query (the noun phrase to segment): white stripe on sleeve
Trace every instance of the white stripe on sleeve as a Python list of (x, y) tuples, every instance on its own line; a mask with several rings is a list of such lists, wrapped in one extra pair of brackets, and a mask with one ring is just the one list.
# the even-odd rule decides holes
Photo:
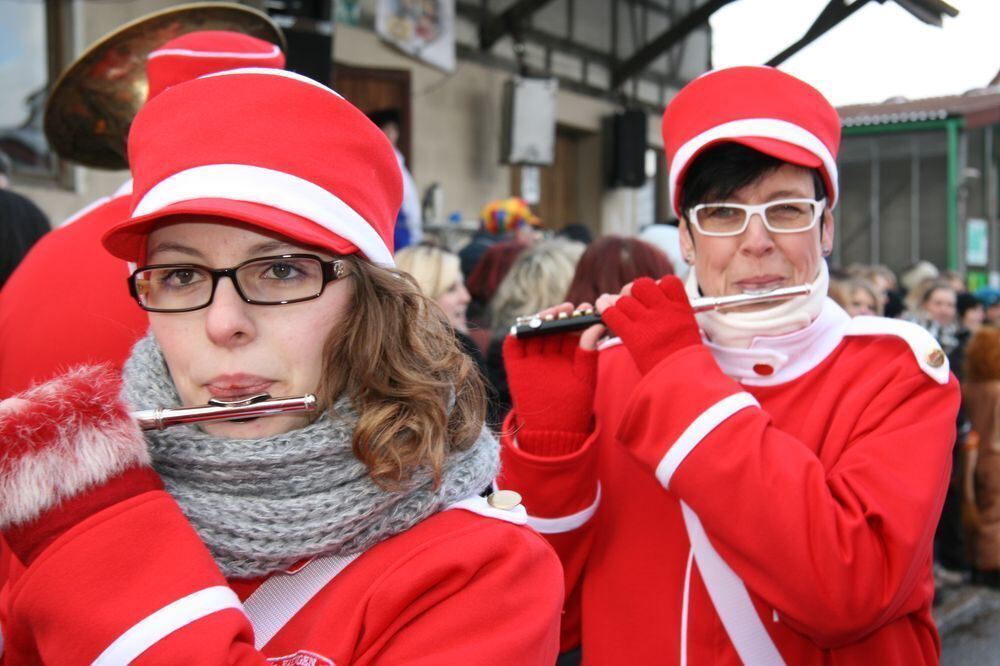
[(656, 476), (664, 488), (669, 488), (669, 484), (674, 473), (687, 456), (707, 435), (724, 421), (737, 412), (745, 408), (760, 405), (750, 393), (740, 392), (729, 396), (719, 401), (697, 417), (684, 431), (665, 455), (658, 465), (656, 471)]
[(123, 666), (131, 662), (152, 646), (175, 631), (199, 619), (216, 612), (228, 609), (237, 609), (242, 612), (243, 608), (236, 594), (227, 586), (213, 586), (191, 594), (165, 606), (139, 622), (119, 637), (93, 662), (93, 666)]
[(600, 503), (601, 497), (601, 485), (598, 481), (595, 499), (593, 503), (579, 512), (565, 516), (554, 518), (542, 518), (529, 515), (527, 519), (527, 524), (541, 534), (552, 534), (568, 532), (579, 528), (589, 521), (595, 513)]

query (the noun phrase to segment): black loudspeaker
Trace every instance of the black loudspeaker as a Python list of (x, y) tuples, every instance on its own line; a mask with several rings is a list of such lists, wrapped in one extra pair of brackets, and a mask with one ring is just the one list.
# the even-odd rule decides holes
[(306, 76), (326, 85), (330, 84), (333, 47), (333, 23), (331, 19), (331, 0), (271, 0), (267, 5), (269, 14), (282, 29), (287, 40), (286, 69)]
[(648, 146), (647, 141), (647, 116), (643, 110), (632, 109), (602, 119), (602, 147), (605, 184), (609, 187), (642, 187), (646, 181), (645, 157)]

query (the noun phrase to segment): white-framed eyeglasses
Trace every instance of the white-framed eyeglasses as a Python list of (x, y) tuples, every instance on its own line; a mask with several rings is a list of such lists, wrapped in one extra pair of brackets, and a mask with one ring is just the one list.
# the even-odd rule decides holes
[(706, 203), (695, 206), (689, 210), (689, 219), (701, 235), (719, 237), (740, 235), (746, 230), (753, 215), (759, 215), (768, 231), (775, 233), (789, 234), (807, 231), (816, 226), (825, 208), (826, 200), (803, 199), (786, 199), (753, 205), (730, 203)]

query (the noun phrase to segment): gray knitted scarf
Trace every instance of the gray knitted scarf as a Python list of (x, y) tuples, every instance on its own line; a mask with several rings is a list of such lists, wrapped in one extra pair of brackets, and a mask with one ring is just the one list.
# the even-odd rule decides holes
[[(346, 555), (360, 552), (411, 527), (450, 504), (473, 495), (489, 485), (498, 470), (498, 444), (486, 427), (469, 450), (452, 453), (444, 464), (440, 486), (434, 490), (430, 472), (417, 475), (404, 491), (385, 491), (372, 481), (365, 466), (352, 455), (352, 431), (357, 419), (347, 398), (343, 398), (311, 425), (289, 432), (253, 441), (213, 437), (194, 426), (180, 426), (146, 433), (154, 468), (228, 578), (248, 578), (286, 569), (295, 563), (316, 555)], [(135, 409), (179, 405), (179, 400), (160, 349), (151, 334), (136, 344), (125, 367), (123, 397)]]

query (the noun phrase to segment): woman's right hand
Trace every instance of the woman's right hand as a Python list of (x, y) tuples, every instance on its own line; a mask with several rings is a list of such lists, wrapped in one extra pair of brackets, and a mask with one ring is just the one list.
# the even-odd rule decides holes
[[(603, 325), (594, 325), (582, 333), (554, 334), (523, 339), (508, 336), (504, 343), (503, 355), (515, 415), (521, 430), (588, 434), (593, 428), (593, 404), (597, 370), (597, 343), (605, 331)], [(574, 311), (574, 306), (569, 302), (539, 312), (541, 317)], [(579, 310), (591, 308), (590, 304), (582, 304), (575, 308)]]

